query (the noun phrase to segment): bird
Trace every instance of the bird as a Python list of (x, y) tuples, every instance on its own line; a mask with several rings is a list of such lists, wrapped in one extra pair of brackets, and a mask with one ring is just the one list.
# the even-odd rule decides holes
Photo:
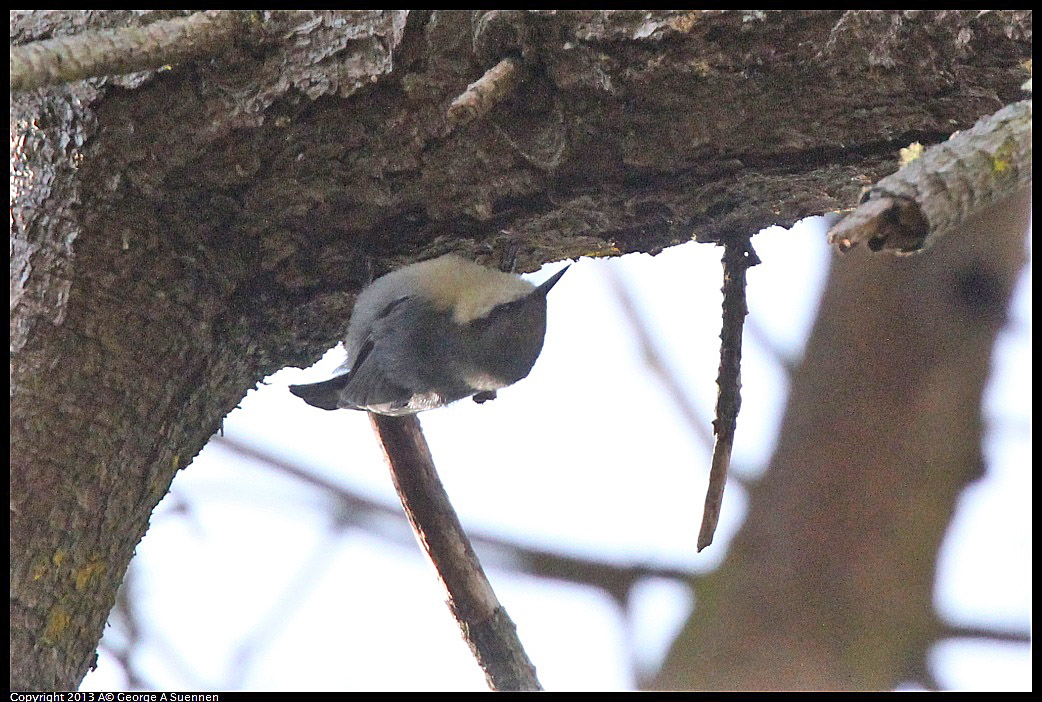
[(495, 398), (496, 391), (527, 377), (543, 347), (546, 325), (547, 294), (567, 271), (568, 265), (537, 286), (515, 274), (487, 268), (453, 253), (393, 270), (365, 287), (356, 299), (345, 340), (347, 360), (330, 380), (290, 386), (289, 391), (310, 405), (324, 410), (353, 409), (394, 416), (409, 415), (443, 406), (470, 396), (479, 403)]

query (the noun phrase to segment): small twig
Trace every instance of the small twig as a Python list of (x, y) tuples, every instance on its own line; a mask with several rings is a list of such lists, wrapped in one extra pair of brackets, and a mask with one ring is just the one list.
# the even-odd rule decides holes
[(625, 283), (612, 265), (605, 268), (608, 281), (616, 295), (620, 307), (638, 341), (644, 361), (663, 386), (677, 409), (691, 431), (707, 446), (713, 441), (705, 422), (706, 417), (701, 415), (686, 393), (655, 342), (654, 337), (637, 307)]
[(699, 552), (712, 543), (718, 522), (734, 439), (737, 418), (741, 404), (740, 387), (741, 350), (744, 320), (748, 312), (746, 300), (746, 270), (760, 262), (749, 241), (745, 240), (726, 243), (723, 259), (724, 274), (720, 363), (717, 382), (719, 387), (714, 432), (716, 439), (714, 446), (702, 522), (696, 547)]
[(763, 326), (754, 318), (746, 318), (745, 329), (751, 342), (764, 349), (766, 356), (783, 370), (787, 376), (791, 377), (797, 365), (797, 360), (793, 354), (783, 349), (779, 343), (775, 341)]
[(448, 594), (448, 605), (486, 678), (491, 689), (497, 691), (542, 691), (535, 674), (535, 669), (518, 639), (515, 626), (497, 599), (437, 475), (430, 452), (415, 416), (394, 417), (370, 414), (370, 420), (385, 453), (395, 487), (419, 542), (431, 560)]
[(254, 13), (245, 11), (209, 10), (174, 19), (158, 21), (145, 25), (112, 30), (89, 31), (76, 35), (59, 37), (10, 47), (10, 90), (27, 90), (55, 83), (66, 83), (90, 77), (150, 70), (216, 52), (241, 35), (244, 25)]
[(486, 114), (513, 91), (520, 80), (521, 72), (517, 59), (508, 57), (503, 59), (473, 83), (450, 104), (448, 114), (451, 121), (458, 125), (462, 125)]
[(238, 646), (232, 650), (229, 659), (225, 684), (228, 689), (244, 689), (247, 682), (247, 675), (266, 649), (270, 648), (281, 632), (306, 602), (333, 562), (328, 555), (335, 550), (336, 543), (342, 536), (336, 531), (324, 534), (322, 539), (314, 544), (306, 561), (298, 567), (289, 582), (278, 595), (273, 598), (267, 612), (253, 621), (250, 630), (239, 639)]
[(873, 251), (886, 250), (900, 254), (908, 254), (925, 248), (980, 210), (1003, 200), (1030, 185), (1032, 177), (1032, 105), (1029, 99), (1008, 106), (980, 120), (970, 129), (953, 134), (947, 141), (932, 146), (909, 164), (878, 182), (863, 194), (860, 206), (830, 230), (828, 240), (843, 252), (863, 242)]
[[(602, 562), (598, 560), (566, 555), (530, 546), (525, 546), (488, 534), (472, 532), (469, 540), (479, 548), (497, 552), (516, 572), (603, 589), (617, 601), (623, 601), (637, 582), (649, 578), (667, 579), (687, 583), (693, 575), (690, 571), (678, 568), (648, 564), (627, 565)], [(328, 493), (340, 502), (338, 525), (363, 525), (367, 517), (377, 516), (394, 520), (403, 518), (402, 509), (357, 495), (341, 485), (311, 473), (296, 465), (256, 447), (228, 437), (213, 437), (210, 444), (230, 450), (249, 460), (260, 462)]]
[(982, 626), (947, 624), (942, 624), (939, 638), (974, 638), (1006, 643), (1032, 643), (1032, 632), (1028, 629), (1021, 630), (993, 628)]

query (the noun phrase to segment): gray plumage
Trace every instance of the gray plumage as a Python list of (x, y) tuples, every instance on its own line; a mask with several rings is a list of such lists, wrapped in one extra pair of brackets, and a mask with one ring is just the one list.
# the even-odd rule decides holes
[(356, 302), (345, 341), (347, 352), (346, 373), (318, 383), (290, 386), (291, 392), (312, 405), (324, 409), (351, 408), (392, 415), (403, 415), (436, 408), (469, 396), (490, 399), (495, 391), (527, 376), (541, 351), (546, 328), (546, 294), (567, 269), (561, 270), (538, 288), (516, 275), (491, 270), (452, 254), (401, 268), (377, 280), (361, 292)]

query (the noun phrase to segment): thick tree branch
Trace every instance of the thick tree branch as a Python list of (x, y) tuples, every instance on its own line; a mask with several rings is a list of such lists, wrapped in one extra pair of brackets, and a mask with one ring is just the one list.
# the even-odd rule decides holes
[(242, 34), (256, 17), (249, 11), (210, 10), (175, 19), (158, 21), (148, 25), (112, 30), (89, 31), (79, 35), (57, 37), (28, 44), (10, 47), (10, 86), (12, 90), (27, 90), (55, 83), (66, 83), (85, 78), (154, 69), (220, 51)]

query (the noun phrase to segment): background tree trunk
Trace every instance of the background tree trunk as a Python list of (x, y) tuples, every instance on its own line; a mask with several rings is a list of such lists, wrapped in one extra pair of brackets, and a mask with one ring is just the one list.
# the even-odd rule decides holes
[[(251, 385), (283, 365), (309, 363), (344, 330), (354, 292), (367, 280), (400, 264), (452, 249), (490, 262), (510, 248), (524, 270), (555, 258), (658, 250), (694, 237), (712, 242), (851, 205), (862, 185), (894, 170), (897, 150), (912, 141), (935, 142), (1019, 97), (1031, 46), (1030, 12), (384, 12), (258, 12), (254, 32), (216, 56), (160, 70), (86, 81), (12, 95), (11, 372), (11, 684), (18, 689), (74, 689), (86, 671), (129, 559), (176, 471), (188, 463)], [(11, 14), (12, 43), (180, 17), (184, 11), (24, 11)], [(467, 86), (504, 57), (517, 57), (523, 76), (513, 94), (470, 125), (453, 126), (445, 110)], [(924, 393), (950, 365), (932, 354), (908, 353), (906, 370)], [(702, 675), (691, 686), (757, 684)], [(841, 673), (840, 687), (880, 680)], [(883, 275), (888, 262), (877, 262), (857, 275)], [(883, 565), (865, 555), (862, 578)], [(908, 405), (891, 408), (901, 428)], [(821, 375), (830, 388), (846, 379)], [(949, 502), (951, 486), (932, 495)]]
[(834, 261), (816, 322), (800, 365), (796, 368), (777, 448), (762, 479), (750, 487), (748, 514), (722, 568), (693, 582), (697, 606), (652, 687), (671, 689), (825, 690), (891, 690), (903, 682), (931, 683), (926, 654), (947, 629), (933, 607), (937, 554), (962, 489), (982, 475), (982, 394), (989, 375), (992, 346), (1005, 321), (1012, 290), (1026, 259), (1024, 236), (1030, 219), (1030, 193), (981, 215), (929, 255), (895, 259), (857, 250)]

